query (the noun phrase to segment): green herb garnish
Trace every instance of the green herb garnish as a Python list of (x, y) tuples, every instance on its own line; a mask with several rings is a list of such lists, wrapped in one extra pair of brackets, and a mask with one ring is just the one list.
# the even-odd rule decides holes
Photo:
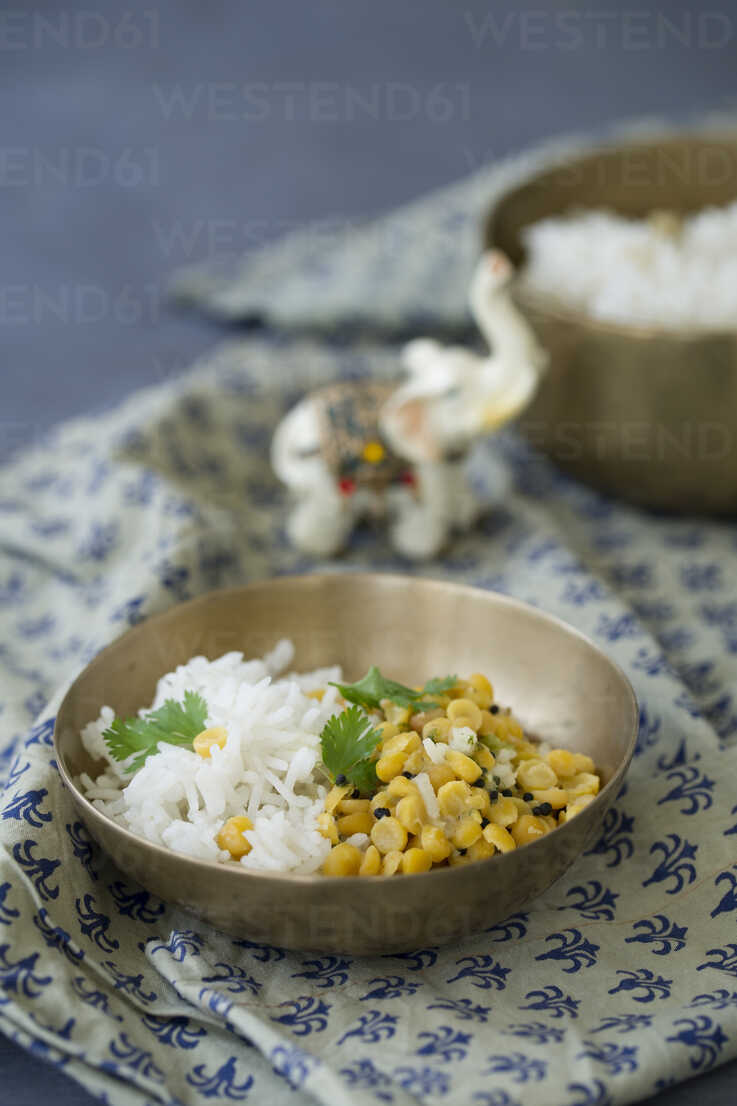
[(495, 756), (504, 749), (509, 749), (516, 753), (516, 747), (511, 743), (505, 741), (493, 734), (479, 736), (479, 742), (486, 746)]
[(438, 695), (444, 693), (458, 684), (458, 675), (452, 675), (454, 676), (434, 678), (426, 682), (420, 694), (433, 694)]
[(382, 739), (381, 732), (373, 728), (370, 720), (359, 706), (353, 706), (331, 717), (324, 726), (321, 736), (322, 760), (334, 782), (341, 777), (364, 794), (372, 794), (378, 783), (373, 755)]
[(358, 682), (349, 685), (335, 684), (344, 699), (369, 709), (379, 709), (382, 700), (388, 700), (402, 707), (410, 707), (417, 711), (427, 710), (437, 706), (437, 702), (422, 699), (424, 695), (439, 695), (458, 684), (458, 676), (433, 679), (427, 682), (421, 690), (417, 691), (384, 677), (377, 666), (371, 666), (367, 674)]
[(116, 718), (102, 736), (114, 760), (123, 761), (138, 752), (127, 771), (134, 772), (139, 770), (149, 755), (155, 754), (161, 741), (180, 746), (191, 746), (194, 739), (205, 727), (208, 711), (207, 703), (197, 692), (185, 691), (183, 704), (168, 698), (163, 706), (145, 715), (124, 720)]

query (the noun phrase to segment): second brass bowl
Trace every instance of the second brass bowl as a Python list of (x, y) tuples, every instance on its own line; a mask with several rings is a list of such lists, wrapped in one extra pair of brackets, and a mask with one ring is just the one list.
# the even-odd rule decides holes
[[(566, 870), (595, 835), (627, 769), (636, 738), (638, 711), (632, 689), (622, 672), (586, 638), (563, 623), (531, 607), (490, 592), (442, 582), (382, 574), (339, 574), (281, 578), (210, 594), (175, 607), (134, 627), (97, 656), (72, 685), (58, 713), (55, 732), (56, 754), (62, 777), (86, 826), (119, 867), (161, 898), (184, 907), (226, 932), (279, 946), (349, 954), (387, 954), (450, 941), (495, 924), (543, 891)], [(414, 684), (432, 675), (484, 671), (492, 677), (499, 702), (510, 705), (530, 733), (593, 756), (605, 783), (598, 797), (568, 823), (528, 846), (484, 861), (418, 875), (364, 879), (249, 872), (239, 866), (193, 860), (135, 836), (92, 806), (73, 782), (81, 771), (96, 771), (82, 745), (80, 731), (106, 704), (125, 717), (151, 702), (158, 678), (198, 653), (213, 658), (235, 649), (260, 657), (282, 637), (290, 637), (296, 645), (295, 671), (340, 662), (348, 679), (358, 678), (375, 662), (394, 678)]]
[[(512, 295), (550, 355), (550, 367), (521, 423), (529, 438), (575, 477), (633, 502), (669, 511), (730, 514), (737, 510), (737, 318), (732, 329), (710, 331), (607, 323), (551, 302), (518, 283)], [(737, 200), (737, 138), (686, 134), (676, 138), (611, 147), (548, 169), (508, 192), (495, 204), (486, 224), (485, 243), (502, 248), (517, 265), (524, 261), (522, 231), (536, 221), (576, 209), (605, 208), (629, 217), (645, 217), (655, 209), (687, 214), (710, 205), (721, 206)]]

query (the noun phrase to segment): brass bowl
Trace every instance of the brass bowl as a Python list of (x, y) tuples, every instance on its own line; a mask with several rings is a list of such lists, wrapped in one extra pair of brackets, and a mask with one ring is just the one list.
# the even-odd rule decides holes
[[(635, 503), (670, 511), (729, 514), (737, 509), (737, 324), (727, 331), (675, 329), (600, 322), (574, 309), (566, 310), (517, 283), (512, 295), (550, 354), (550, 368), (521, 424), (530, 439), (575, 477)], [(517, 265), (524, 261), (521, 232), (533, 222), (574, 209), (606, 208), (630, 217), (643, 217), (657, 209), (683, 214), (711, 205), (724, 205), (737, 199), (737, 138), (692, 135), (612, 147), (550, 168), (505, 194), (494, 206), (485, 225), (485, 243), (502, 248)]]
[[(626, 771), (636, 739), (638, 712), (632, 689), (622, 672), (586, 638), (550, 615), (494, 593), (443, 582), (382, 574), (334, 574), (282, 578), (209, 594), (173, 608), (134, 627), (98, 655), (72, 685), (59, 711), (55, 733), (56, 754), (62, 777), (87, 828), (122, 870), (160, 897), (185, 908), (228, 933), (279, 946), (347, 954), (386, 954), (449, 941), (491, 925), (521, 908), (560, 876), (594, 837)], [(349, 679), (359, 678), (374, 662), (400, 681), (417, 682), (434, 674), (483, 670), (491, 675), (499, 701), (510, 705), (530, 732), (593, 756), (606, 782), (597, 798), (569, 823), (524, 848), (477, 863), (410, 876), (347, 879), (248, 872), (238, 866), (193, 860), (147, 842), (100, 813), (85, 799), (73, 781), (81, 771), (95, 771), (81, 744), (80, 731), (107, 704), (126, 717), (152, 701), (158, 677), (199, 653), (212, 658), (232, 649), (259, 657), (285, 635), (296, 643), (296, 671), (341, 662)]]

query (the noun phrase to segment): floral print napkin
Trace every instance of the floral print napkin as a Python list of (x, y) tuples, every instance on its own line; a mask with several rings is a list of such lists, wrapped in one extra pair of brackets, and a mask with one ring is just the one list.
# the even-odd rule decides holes
[[(640, 734), (632, 768), (599, 837), (562, 880), (521, 912), (460, 944), (374, 960), (300, 953), (222, 936), (132, 884), (92, 842), (60, 783), (52, 747), (53, 716), (64, 687), (96, 651), (133, 622), (212, 587), (327, 566), (307, 560), (283, 542), (284, 500), (267, 463), (270, 427), (302, 390), (324, 380), (397, 371), (397, 349), (358, 342), (341, 346), (283, 340), (231, 342), (179, 382), (142, 393), (112, 415), (76, 421), (0, 472), (0, 769), (0, 1029), (111, 1104), (239, 1102), (389, 1104), (464, 1102), (495, 1106), (611, 1106), (636, 1100), (737, 1056), (737, 541), (728, 524), (646, 516), (568, 481), (511, 432), (481, 444), (472, 458), (473, 477), (490, 510), (478, 529), (421, 572), (505, 591), (564, 617), (590, 635), (626, 669), (641, 702)], [(358, 533), (341, 569), (404, 570), (379, 531)]]

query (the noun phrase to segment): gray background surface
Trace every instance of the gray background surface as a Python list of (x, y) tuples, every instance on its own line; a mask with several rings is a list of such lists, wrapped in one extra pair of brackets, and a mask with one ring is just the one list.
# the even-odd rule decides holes
[[(141, 3), (11, 2), (0, 14), (0, 82), (3, 98), (0, 156), (0, 344), (0, 457), (22, 447), (60, 419), (113, 405), (136, 388), (178, 374), (223, 335), (223, 327), (169, 308), (163, 286), (173, 268), (218, 252), (241, 253), (309, 221), (378, 213), (541, 138), (641, 115), (682, 118), (693, 112), (735, 105), (737, 90), (737, 0), (650, 0), (563, 2), (403, 0), (312, 0), (207, 0), (145, 0)], [(74, 1084), (0, 1038), (1, 1103), (29, 1106), (52, 1096), (59, 1106), (93, 1101)], [(737, 1100), (737, 1063), (659, 1095), (658, 1106), (732, 1106)]]

